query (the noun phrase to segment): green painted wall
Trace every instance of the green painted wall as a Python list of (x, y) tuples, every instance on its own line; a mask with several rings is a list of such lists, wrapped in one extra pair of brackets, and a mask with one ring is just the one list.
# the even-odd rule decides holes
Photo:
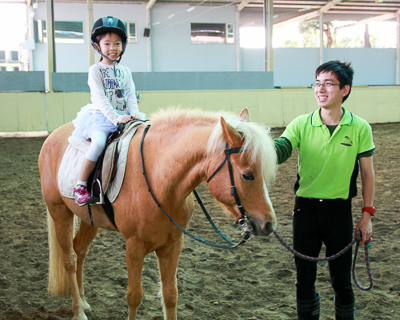
[[(149, 116), (161, 108), (166, 108), (172, 106), (179, 106), (183, 108), (197, 108), (214, 111), (226, 110), (238, 113), (245, 107), (249, 108), (253, 121), (264, 123), (272, 127), (284, 127), (296, 116), (313, 111), (317, 106), (312, 89), (304, 88), (295, 89), (240, 90), (168, 91), (143, 91), (140, 110)], [(88, 92), (0, 92), (0, 132), (29, 131), (53, 131), (58, 127), (74, 119), (80, 108), (90, 102), (90, 96)], [(347, 109), (371, 123), (400, 122), (400, 86), (392, 86), (388, 87), (354, 87), (348, 100), (344, 105)]]
[(0, 93), (0, 132), (31, 131), (43, 131), (47, 130), (46, 115), (46, 94), (43, 92), (22, 92), (14, 93), (8, 92), (6, 93)]

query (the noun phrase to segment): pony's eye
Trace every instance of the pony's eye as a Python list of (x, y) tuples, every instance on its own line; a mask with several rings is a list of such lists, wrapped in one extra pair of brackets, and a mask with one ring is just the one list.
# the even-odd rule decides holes
[(242, 174), (242, 178), (247, 181), (251, 181), (255, 179), (254, 175), (250, 173), (245, 173), (247, 174)]

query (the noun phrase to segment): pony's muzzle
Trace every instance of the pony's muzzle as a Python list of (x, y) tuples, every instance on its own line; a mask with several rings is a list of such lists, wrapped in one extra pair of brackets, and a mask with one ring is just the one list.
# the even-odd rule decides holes
[(267, 236), (271, 233), (272, 233), (276, 224), (273, 222), (268, 220), (263, 222), (262, 222), (257, 219), (253, 219), (249, 218), (249, 223), (251, 224), (252, 230), (253, 235), (258, 236)]

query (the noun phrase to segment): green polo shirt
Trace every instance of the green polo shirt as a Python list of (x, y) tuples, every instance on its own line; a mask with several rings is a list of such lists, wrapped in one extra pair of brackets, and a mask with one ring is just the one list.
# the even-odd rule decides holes
[(319, 109), (310, 114), (300, 116), (293, 120), (287, 127), (281, 137), (286, 139), (290, 142), (292, 149), (299, 148), (298, 171), (298, 180), (295, 186), (296, 195), (309, 198), (334, 199), (346, 199), (350, 197), (354, 197), (356, 193), (354, 189), (358, 172), (358, 163), (357, 158), (362, 154), (368, 153), (372, 155), (375, 149), (372, 136), (372, 131), (370, 125), (364, 120), (352, 114), (342, 107), (344, 112), (343, 117), (340, 123), (336, 128), (332, 135), (326, 125), (322, 123)]

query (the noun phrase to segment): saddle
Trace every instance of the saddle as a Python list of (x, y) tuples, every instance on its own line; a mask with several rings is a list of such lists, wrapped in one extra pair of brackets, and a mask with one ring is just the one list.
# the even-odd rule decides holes
[(103, 152), (100, 156), (93, 171), (88, 180), (88, 191), (91, 192), (92, 196), (100, 200), (94, 204), (103, 204), (109, 201), (106, 195), (107, 189), (114, 180), (116, 176), (121, 148), (121, 141), (133, 130), (137, 128), (143, 121), (133, 120), (125, 124), (120, 124), (115, 131), (108, 136), (105, 148)]
[[(137, 129), (144, 122), (140, 121), (133, 121), (125, 125), (118, 127), (118, 130), (110, 135), (108, 139), (108, 144), (97, 163), (96, 168), (90, 178), (91, 182), (88, 181), (88, 189), (93, 190), (94, 197), (98, 198), (98, 204), (105, 202), (104, 194), (108, 194), (107, 195), (111, 203), (117, 199), (124, 177), (127, 157), (130, 141)], [(74, 198), (73, 190), (79, 175), (80, 170), (85, 154), (90, 146), (90, 140), (81, 140), (72, 135), (68, 139), (69, 144), (62, 159), (58, 173), (58, 186), (61, 194), (65, 197), (70, 198)]]
[[(104, 176), (104, 180), (107, 185), (115, 178), (116, 172), (117, 163), (119, 156), (118, 144), (119, 144), (121, 135), (123, 134), (125, 126), (124, 124), (120, 124), (115, 131), (108, 136), (104, 150), (97, 161), (95, 168), (91, 174), (88, 179), (88, 191), (91, 192), (92, 196), (101, 200), (95, 204), (104, 204), (104, 196), (102, 183), (103, 179), (103, 166), (105, 170)], [(111, 148), (110, 156), (105, 159), (106, 151), (110, 151)], [(106, 187), (104, 190), (108, 189)]]
[[(100, 156), (93, 171), (88, 180), (88, 191), (91, 192), (92, 197), (100, 200), (94, 204), (101, 204), (104, 211), (112, 224), (117, 228), (115, 221), (113, 208), (110, 201), (105, 192), (110, 184), (116, 176), (120, 152), (120, 141), (130, 132), (132, 128), (137, 127), (137, 119), (124, 124), (120, 124), (115, 131), (108, 136), (105, 148), (103, 152)], [(88, 207), (90, 219), (93, 227), (92, 213), (89, 205)], [(136, 125), (132, 124), (136, 123)]]
[[(107, 140), (106, 146), (102, 154), (97, 161), (95, 168), (88, 180), (88, 189), (97, 202), (95, 204), (102, 205), (104, 210), (112, 223), (115, 225), (112, 207), (111, 205), (117, 198), (123, 182), (125, 173), (126, 163), (130, 141), (136, 132), (138, 127), (146, 121), (134, 120), (124, 125), (119, 125), (116, 131), (110, 134)], [(78, 140), (75, 136), (71, 135), (68, 139), (69, 144), (62, 159), (58, 173), (58, 186), (61, 194), (65, 197), (73, 199), (74, 197), (73, 190), (79, 175), (80, 170), (83, 159), (90, 145), (90, 140)], [(90, 217), (91, 215), (90, 205), (88, 206)]]

